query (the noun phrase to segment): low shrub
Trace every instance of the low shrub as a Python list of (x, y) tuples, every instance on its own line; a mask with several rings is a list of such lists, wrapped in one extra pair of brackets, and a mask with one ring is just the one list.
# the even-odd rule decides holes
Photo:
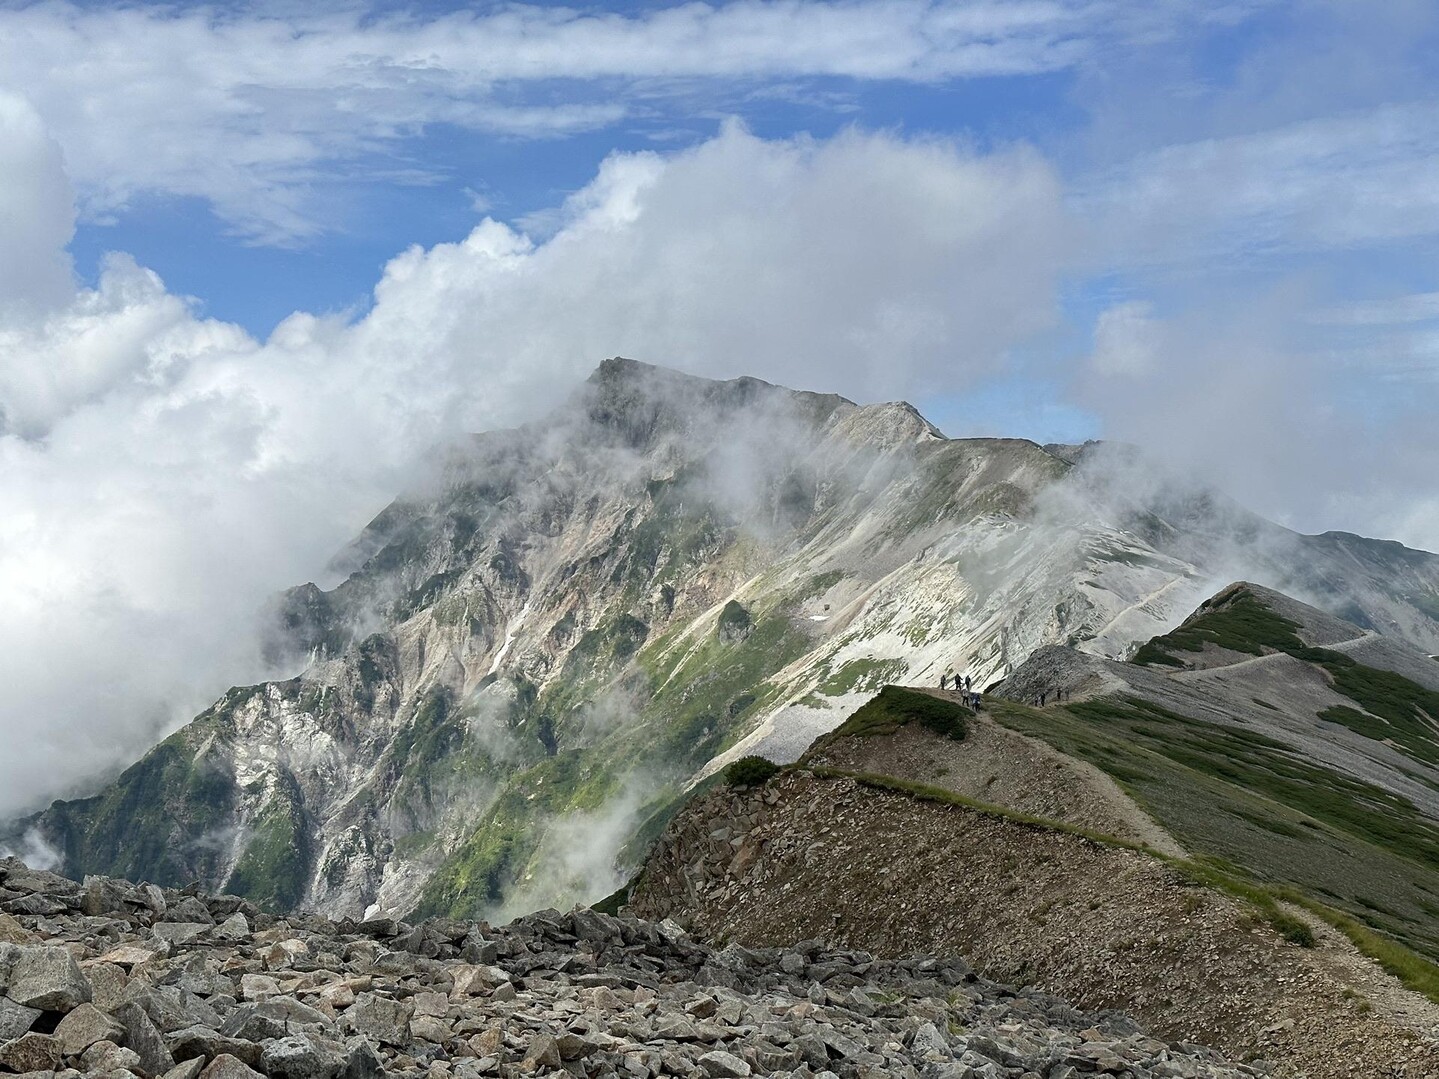
[(723, 774), (726, 781), (730, 786), (743, 788), (763, 785), (782, 770), (780, 766), (760, 756), (747, 756), (734, 761), (726, 767)]

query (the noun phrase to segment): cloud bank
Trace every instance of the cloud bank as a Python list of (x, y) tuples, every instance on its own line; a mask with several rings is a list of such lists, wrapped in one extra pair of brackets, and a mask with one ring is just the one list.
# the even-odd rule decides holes
[(0, 813), (12, 813), (134, 757), (232, 683), (262, 677), (256, 611), (278, 589), (315, 577), (333, 553), (404, 485), (436, 442), (463, 431), (510, 425), (537, 415), (608, 355), (625, 353), (719, 377), (750, 373), (867, 396), (896, 396), (940, 382), (953, 388), (1000, 366), (1007, 349), (1053, 323), (1056, 268), (1069, 241), (1057, 180), (1046, 162), (1022, 147), (982, 156), (950, 142), (851, 132), (831, 140), (765, 141), (732, 124), (712, 141), (674, 155), (622, 154), (607, 159), (591, 182), (529, 231), (488, 219), (461, 242), (402, 252), (383, 271), (370, 312), (354, 322), (297, 313), (260, 342), (233, 326), (199, 318), (153, 274), (121, 255), (110, 258), (96, 289), (76, 289), (65, 270), (68, 207), (47, 204), (60, 158), (24, 104), (6, 101), (11, 169), (0, 173), (0, 203), (49, 222), (36, 233), (0, 233), (0, 266), (22, 258), (56, 269), (42, 290), (30, 274), (8, 281), (1, 323), (0, 586), (8, 600), (0, 611), (0, 738)]

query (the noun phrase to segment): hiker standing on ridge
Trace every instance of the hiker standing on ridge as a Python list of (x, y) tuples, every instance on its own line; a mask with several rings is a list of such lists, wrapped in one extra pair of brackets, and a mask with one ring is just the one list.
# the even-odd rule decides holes
[(939, 687), (942, 691), (946, 690), (948, 675), (942, 673), (939, 682)]

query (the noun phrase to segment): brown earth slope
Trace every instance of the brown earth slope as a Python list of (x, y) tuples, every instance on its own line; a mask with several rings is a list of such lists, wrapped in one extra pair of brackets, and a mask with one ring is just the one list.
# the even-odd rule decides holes
[[(1126, 1008), (1163, 1038), (1205, 1042), (1236, 1055), (1273, 1063), (1276, 1075), (1318, 1078), (1439, 1076), (1439, 1010), (1384, 975), (1335, 934), (1314, 926), (1320, 941), (1313, 949), (1287, 942), (1248, 904), (1187, 880), (1178, 870), (1152, 855), (994, 813), (865, 784), (852, 777), (792, 770), (753, 792), (721, 788), (687, 805), (660, 839), (631, 898), (631, 910), (645, 917), (672, 917), (706, 937), (760, 946), (817, 938), (890, 956), (920, 953), (962, 953), (990, 976), (1029, 983), (1069, 996), (1086, 1008)], [(871, 769), (885, 752), (902, 752), (893, 745), (868, 758)], [(913, 729), (905, 738), (945, 740)]]
[[(805, 757), (805, 763), (853, 772), (868, 772), (925, 783), (974, 799), (1119, 838), (1179, 858), (1186, 854), (1178, 842), (1156, 823), (1099, 768), (1058, 751), (1042, 741), (999, 726), (981, 713), (968, 718), (968, 731), (963, 740), (939, 738), (919, 726), (905, 725), (887, 736), (874, 738), (827, 737), (818, 740)], [(959, 693), (935, 690), (915, 690), (958, 705)]]

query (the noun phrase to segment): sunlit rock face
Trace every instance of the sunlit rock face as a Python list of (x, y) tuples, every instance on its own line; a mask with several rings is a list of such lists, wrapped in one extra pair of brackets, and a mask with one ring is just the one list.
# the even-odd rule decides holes
[(567, 406), (539, 424), (482, 435), (451, 449), (430, 478), (382, 512), (340, 557), (353, 572), (331, 592), (304, 584), (282, 601), (285, 646), (308, 659), (299, 677), (231, 691), (93, 798), (57, 804), (14, 829), (53, 844), (70, 874), (97, 872), (239, 893), (274, 908), (502, 915), (604, 895), (635, 864), (662, 811), (693, 778), (740, 751), (792, 757), (883, 682), (933, 683), (952, 670), (987, 686), (1049, 643), (1116, 658), (1176, 623), (1219, 584), (1242, 578), (1275, 587), (1439, 653), (1439, 557), (1347, 535), (1300, 537), (1205, 492), (1155, 476), (1131, 455), (1102, 446), (1044, 448), (1020, 439), (947, 439), (905, 403), (860, 406), (834, 395), (795, 392), (748, 378), (719, 383), (616, 358), (605, 362)]

